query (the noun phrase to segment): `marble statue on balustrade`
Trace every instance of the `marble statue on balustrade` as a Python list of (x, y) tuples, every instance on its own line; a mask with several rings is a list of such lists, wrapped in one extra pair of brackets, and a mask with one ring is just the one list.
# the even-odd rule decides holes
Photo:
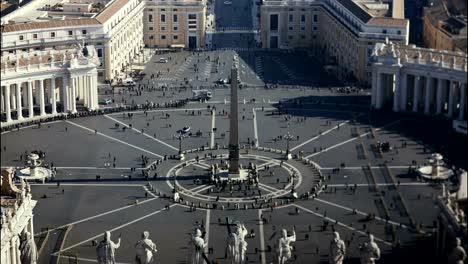
[(346, 247), (344, 241), (340, 239), (340, 236), (338, 232), (334, 232), (333, 234), (333, 238), (330, 243), (329, 254), (329, 263), (332, 264), (342, 264), (345, 257), (346, 251)]
[(249, 233), (243, 224), (238, 224), (236, 227), (236, 232), (230, 233), (227, 242), (227, 258), (230, 264), (244, 264), (246, 260), (245, 256), (246, 254), (248, 244), (245, 240), (246, 235)]
[(151, 264), (155, 263), (155, 259), (154, 256), (157, 252), (156, 246), (150, 238), (149, 240), (149, 232), (145, 230), (142, 234), (142, 239), (137, 242), (135, 246), (136, 251), (136, 255), (135, 260), (136, 264)]
[(451, 251), (448, 256), (448, 264), (464, 264), (467, 259), (467, 254), (461, 243), (461, 239), (460, 238), (456, 238), (455, 243), (456, 243), (455, 246)]
[(196, 229), (194, 234), (191, 238), (190, 245), (190, 258), (189, 263), (192, 264), (205, 264), (204, 253), (204, 251), (207, 246), (207, 245), (202, 237), (202, 233), (200, 229)]
[(359, 247), (360, 251), (360, 260), (361, 264), (374, 264), (376, 260), (380, 259), (380, 249), (378, 246), (374, 241), (374, 237), (371, 233), (368, 236), (368, 241), (363, 244)]
[(38, 260), (38, 254), (36, 245), (34, 239), (31, 234), (31, 233), (27, 231), (23, 233), (23, 237), (22, 237), (19, 249), (20, 249), (20, 255), (21, 263), (36, 264)]
[(115, 250), (119, 248), (120, 247), (121, 239), (119, 235), (118, 241), (119, 242), (115, 243), (111, 240), (111, 235), (110, 231), (106, 231), (104, 234), (104, 239), (100, 242), (96, 248), (97, 258), (97, 262), (100, 264), (114, 264), (116, 263), (115, 258)]
[(286, 229), (282, 229), (282, 236), (283, 237), (279, 238), (277, 248), (278, 264), (283, 264), (291, 258), (292, 254), (292, 248), (291, 243), (296, 241), (296, 235), (294, 227), (292, 231), (292, 236), (288, 236)]

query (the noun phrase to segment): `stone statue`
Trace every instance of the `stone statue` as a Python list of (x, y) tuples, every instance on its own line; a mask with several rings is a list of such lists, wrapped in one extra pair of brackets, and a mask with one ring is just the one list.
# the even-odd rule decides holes
[(467, 256), (466, 252), (463, 247), (462, 247), (460, 238), (456, 238), (456, 244), (448, 256), (448, 264), (463, 264), (467, 258)]
[(245, 256), (247, 249), (248, 244), (245, 240), (245, 236), (249, 233), (243, 224), (238, 224), (235, 233), (230, 233), (227, 242), (227, 251), (228, 255), (227, 256), (229, 263), (234, 264), (245, 264)]
[(207, 245), (202, 237), (201, 238), (202, 234), (199, 229), (196, 229), (194, 234), (191, 239), (191, 257), (189, 263), (192, 264), (205, 264), (205, 259), (204, 261), (203, 253)]
[(288, 237), (287, 232), (284, 228), (282, 231), (282, 236), (278, 241), (277, 253), (278, 257), (278, 262), (279, 264), (283, 264), (288, 260), (291, 258), (292, 253), (292, 249), (291, 242), (295, 242), (296, 240), (296, 236), (295, 229), (292, 230), (292, 236)]
[(27, 232), (23, 233), (23, 237), (21, 241), (20, 248), (21, 258), (20, 256), (21, 262), (21, 263), (36, 264), (38, 259), (37, 249), (33, 238), (30, 232), (26, 231)]
[(342, 264), (345, 257), (346, 251), (346, 249), (344, 241), (340, 239), (340, 236), (338, 232), (334, 232), (333, 234), (334, 238), (332, 239), (330, 243), (329, 254), (329, 263), (332, 264)]
[(150, 238), (149, 240), (149, 232), (145, 230), (142, 234), (142, 239), (137, 242), (135, 246), (136, 251), (136, 255), (135, 260), (136, 260), (136, 264), (148, 264), (155, 263), (155, 261), (153, 256), (157, 251), (156, 246)]
[(361, 264), (374, 264), (376, 259), (377, 261), (380, 257), (380, 250), (378, 246), (374, 241), (374, 236), (370, 233), (368, 237), (368, 242), (366, 242), (362, 245), (360, 247), (360, 260)]
[(104, 233), (104, 238), (98, 245), (96, 249), (97, 257), (97, 262), (100, 264), (115, 264), (115, 250), (120, 247), (120, 245), (121, 239), (119, 235), (118, 242), (116, 243), (112, 242), (110, 238), (111, 238), (111, 234), (109, 230)]

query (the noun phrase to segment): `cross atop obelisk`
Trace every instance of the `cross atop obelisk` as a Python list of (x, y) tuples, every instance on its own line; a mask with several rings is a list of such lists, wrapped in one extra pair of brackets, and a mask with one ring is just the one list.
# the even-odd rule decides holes
[(235, 55), (233, 66), (231, 70), (231, 88), (230, 111), (230, 128), (229, 151), (229, 174), (239, 174), (239, 142), (238, 119), (238, 59)]

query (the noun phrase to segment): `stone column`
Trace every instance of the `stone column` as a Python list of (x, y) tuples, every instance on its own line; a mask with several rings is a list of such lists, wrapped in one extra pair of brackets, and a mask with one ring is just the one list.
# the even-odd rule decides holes
[(45, 103), (44, 86), (44, 80), (39, 80), (39, 90), (40, 110), (40, 114), (41, 116), (45, 116), (46, 115), (45, 108)]
[(376, 106), (376, 102), (377, 86), (378, 86), (377, 81), (377, 71), (375, 70), (373, 70), (372, 75), (372, 79), (371, 96), (371, 104), (374, 108)]
[(16, 103), (17, 115), (17, 119), (19, 120), (23, 119), (22, 112), (22, 97), (21, 88), (21, 84), (20, 82), (16, 84)]
[(428, 76), (426, 77), (425, 94), (425, 104), (424, 113), (426, 114), (430, 114), (431, 97), (432, 91), (432, 78)]
[(416, 112), (418, 111), (419, 97), (420, 92), (419, 90), (420, 82), (420, 78), (419, 76), (415, 76), (414, 83), (413, 104), (413, 111)]
[(377, 81), (376, 98), (376, 109), (380, 109), (382, 106), (382, 99), (383, 93), (382, 88), (383, 90), (382, 83), (382, 74), (378, 72), (377, 73)]
[(57, 114), (56, 101), (56, 88), (55, 77), (52, 77), (51, 82), (51, 87), (50, 91), (51, 91), (52, 114)]
[(68, 77), (65, 75), (62, 80), (63, 81), (62, 88), (62, 99), (63, 111), (64, 113), (68, 112), (69, 108), (69, 98), (70, 96), (68, 92)]
[(11, 116), (10, 91), (10, 84), (6, 84), (5, 87), (5, 108), (6, 118), (6, 122), (10, 122), (12, 121)]
[(75, 82), (77, 81), (75, 77), (72, 77), (71, 80), (71, 111), (72, 113), (76, 113), (77, 112), (76, 107), (76, 86)]
[(401, 76), (402, 80), (401, 81), (401, 92), (402, 94), (400, 95), (401, 101), (400, 106), (400, 110), (406, 111), (407, 105), (407, 96), (408, 92), (407, 87), (407, 77), (408, 77), (406, 73), (403, 73)]
[(392, 76), (392, 81), (394, 89), (393, 109), (393, 111), (398, 112), (400, 111), (401, 94), (400, 79), (401, 77), (399, 72), (396, 73), (396, 74)]
[(19, 261), (19, 263), (17, 262), (17, 258), (16, 254), (17, 256), (16, 242), (14, 238), (12, 238), (11, 241), (10, 253), (11, 259), (10, 258), (11, 264), (21, 264), (20, 263)]
[(4, 91), (3, 88), (0, 92), (0, 98), (1, 96), (0, 100), (1, 108), (0, 107), (1, 112), (5, 112), (5, 103), (4, 99), (5, 99), (4, 95)]
[(455, 88), (456, 82), (450, 80), (449, 92), (448, 97), (449, 100), (448, 105), (448, 111), (447, 116), (449, 117), (453, 117), (454, 103), (455, 103), (454, 100)]
[(32, 85), (32, 81), (28, 81), (27, 83), (28, 93), (28, 109), (29, 118), (33, 118), (34, 116), (34, 107), (33, 96)]
[(87, 99), (87, 103), (88, 107), (90, 110), (94, 110), (93, 102), (93, 98), (92, 94), (93, 92), (91, 84), (90, 76), (89, 75), (85, 75), (87, 76), (84, 76), (85, 80), (85, 88)]
[(443, 97), (442, 99), (443, 93), (443, 84), (444, 80), (442, 79), (437, 79), (437, 86), (436, 105), (437, 103), (436, 110), (436, 114), (440, 114), (442, 113), (443, 101)]
[(237, 78), (238, 74), (238, 70), (236, 67), (234, 61), (234, 66), (231, 70), (231, 92), (230, 115), (230, 127), (229, 150), (229, 174), (240, 174), (239, 167), (239, 157), (240, 159), (239, 151), (238, 118), (238, 82)]
[(464, 114), (466, 105), (466, 93), (467, 87), (468, 89), (466, 82), (465, 84), (461, 84), (460, 87), (461, 91), (460, 92), (461, 96), (460, 101), (459, 115), (458, 119), (461, 120), (465, 119), (464, 118)]

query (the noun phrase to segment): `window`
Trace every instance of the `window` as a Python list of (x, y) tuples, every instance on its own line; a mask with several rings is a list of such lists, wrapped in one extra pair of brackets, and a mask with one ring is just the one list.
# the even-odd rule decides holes
[(386, 28), (385, 30), (384, 28), (382, 31), (383, 34), (386, 34), (387, 32)]
[(164, 7), (163, 9), (162, 7), (161, 11), (165, 11)]
[(73, 35), (73, 31), (68, 31), (68, 35), (71, 36)]
[(401, 30), (398, 30), (397, 33), (399, 35), (401, 35)]
[(291, 14), (289, 14), (289, 22), (293, 22), (293, 15)]
[(178, 27), (176, 26), (174, 26), (173, 29), (173, 31), (178, 31)]
[(314, 31), (317, 30), (317, 27), (314, 26), (313, 29)]
[(313, 17), (313, 21), (316, 22), (318, 22), (318, 16), (315, 14)]
[(188, 17), (188, 19), (197, 19), (197, 15), (195, 14), (189, 14)]
[(292, 31), (294, 29), (291, 25), (289, 28), (288, 26), (288, 30)]
[(161, 26), (160, 29), (160, 31), (165, 31), (166, 29), (166, 27), (165, 26)]
[(173, 22), (176, 23), (178, 22), (178, 16), (179, 15), (175, 14), (173, 16)]
[(19, 40), (24, 40), (24, 36), (23, 35), (19, 35)]
[(149, 10), (148, 8), (148, 11), (152, 11), (154, 10), (150, 8)]
[(293, 38), (292, 34), (291, 36), (290, 34), (288, 37), (289, 40), (292, 40)]
[(197, 26), (195, 25), (189, 25), (189, 29), (197, 29)]
[(102, 49), (97, 49), (97, 51), (98, 57), (102, 57)]
[(305, 15), (301, 15), (301, 22), (303, 22), (303, 24), (306, 20), (306, 19)]
[(173, 9), (174, 12), (178, 11), (178, 9)]
[(85, 35), (87, 34), (87, 30), (82, 30), (82, 34)]
[(154, 39), (154, 37), (155, 36), (151, 35), (149, 37), (150, 40)]
[(166, 18), (165, 14), (161, 14), (160, 19), (161, 22), (164, 23), (166, 22)]
[(274, 14), (270, 15), (270, 30), (275, 31), (279, 30), (278, 29), (278, 16), (277, 14)]
[(51, 32), (50, 35), (51, 38), (55, 38), (56, 34), (55, 32)]
[(166, 38), (166, 36), (165, 35), (161, 35), (161, 39), (165, 40)]
[(188, 21), (188, 24), (191, 25), (196, 25), (197, 23), (197, 21), (195, 21), (191, 20), (193, 21)]
[(153, 16), (154, 15), (150, 14), (148, 16), (148, 22), (153, 22)]
[(33, 39), (37, 39), (38, 37), (38, 35), (37, 34), (33, 34)]
[(148, 28), (149, 31), (153, 31), (155, 29), (151, 26), (149, 27)]
[(176, 40), (178, 40), (178, 36), (177, 35), (173, 35), (173, 39)]

